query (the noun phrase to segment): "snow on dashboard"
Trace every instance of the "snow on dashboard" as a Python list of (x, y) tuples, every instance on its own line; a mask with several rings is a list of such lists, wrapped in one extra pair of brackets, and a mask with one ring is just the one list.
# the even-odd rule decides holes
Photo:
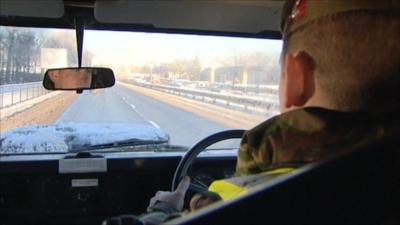
[(118, 124), (76, 123), (67, 123), (65, 124), (39, 125), (17, 128), (1, 134), (0, 143), (1, 148), (0, 153), (4, 154), (56, 152), (67, 152), (93, 145), (99, 145), (136, 139), (140, 140), (169, 141), (169, 135), (165, 132), (152, 126), (145, 124)]

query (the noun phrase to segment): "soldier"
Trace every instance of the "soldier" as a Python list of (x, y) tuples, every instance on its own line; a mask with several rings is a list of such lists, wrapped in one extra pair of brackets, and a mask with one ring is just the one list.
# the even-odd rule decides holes
[[(394, 132), (399, 133), (399, 117), (395, 114), (399, 108), (400, 66), (400, 5), (398, 1), (342, 0), (335, 1), (289, 0), (284, 4), (281, 27), (283, 38), (283, 47), (281, 57), (282, 70), (279, 93), (282, 114), (268, 120), (245, 133), (241, 143), (234, 178), (216, 181), (211, 184), (209, 190), (219, 194), (222, 200), (228, 200), (246, 192), (250, 188), (282, 174), (289, 173), (297, 168), (332, 156), (343, 150), (383, 137)], [(160, 223), (176, 215), (182, 208), (184, 196), (190, 182), (189, 178), (185, 178), (175, 192), (159, 192), (150, 200), (149, 213), (141, 217), (141, 221), (151, 224)], [(199, 194), (192, 198), (190, 206), (194, 210), (216, 201)]]
[(76, 69), (73, 68), (69, 69), (54, 69), (47, 72), (49, 79), (45, 79), (45, 87), (56, 90), (63, 90), (83, 88), (90, 88), (92, 79), (92, 75), (90, 70), (82, 68), (83, 69)]

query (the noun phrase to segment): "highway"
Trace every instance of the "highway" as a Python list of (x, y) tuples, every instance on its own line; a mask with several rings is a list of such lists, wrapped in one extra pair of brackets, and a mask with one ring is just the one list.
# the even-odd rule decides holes
[(88, 91), (84, 91), (80, 97), (60, 116), (56, 123), (80, 122), (113, 123), (146, 123), (158, 128), (160, 128), (169, 133), (171, 140), (171, 144), (191, 146), (203, 138), (211, 134), (228, 128), (211, 120), (162, 102), (150, 97), (145, 96), (121, 85), (117, 85), (112, 88)]

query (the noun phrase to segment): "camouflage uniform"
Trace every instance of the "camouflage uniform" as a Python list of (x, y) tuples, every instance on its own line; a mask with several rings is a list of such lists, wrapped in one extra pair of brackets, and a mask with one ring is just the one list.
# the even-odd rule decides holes
[(250, 130), (245, 133), (240, 147), (236, 169), (236, 176), (254, 174), (281, 167), (296, 167), (326, 158), (344, 150), (386, 135), (389, 133), (399, 131), (399, 117), (393, 113), (377, 112), (366, 112), (348, 113), (329, 110), (321, 108), (311, 107), (313, 108), (303, 108), (285, 113), (270, 119)]
[(244, 194), (248, 189), (271, 180), (278, 176), (295, 171), (294, 169), (310, 163), (326, 159), (343, 151), (350, 151), (360, 146), (395, 133), (400, 135), (400, 124), (399, 117), (392, 112), (341, 112), (315, 107), (311, 107), (294, 110), (274, 117), (246, 132), (242, 140), (237, 160), (235, 177), (211, 183), (209, 190), (216, 192), (225, 200)]

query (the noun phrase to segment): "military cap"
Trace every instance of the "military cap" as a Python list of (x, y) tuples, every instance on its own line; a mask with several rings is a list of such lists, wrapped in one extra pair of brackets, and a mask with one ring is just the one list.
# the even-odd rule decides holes
[(284, 4), (281, 16), (281, 31), (283, 36), (285, 37), (289, 36), (292, 32), (310, 22), (326, 16), (343, 12), (363, 10), (382, 11), (390, 11), (396, 13), (400, 12), (400, 0), (328, 0), (287, 0)]

